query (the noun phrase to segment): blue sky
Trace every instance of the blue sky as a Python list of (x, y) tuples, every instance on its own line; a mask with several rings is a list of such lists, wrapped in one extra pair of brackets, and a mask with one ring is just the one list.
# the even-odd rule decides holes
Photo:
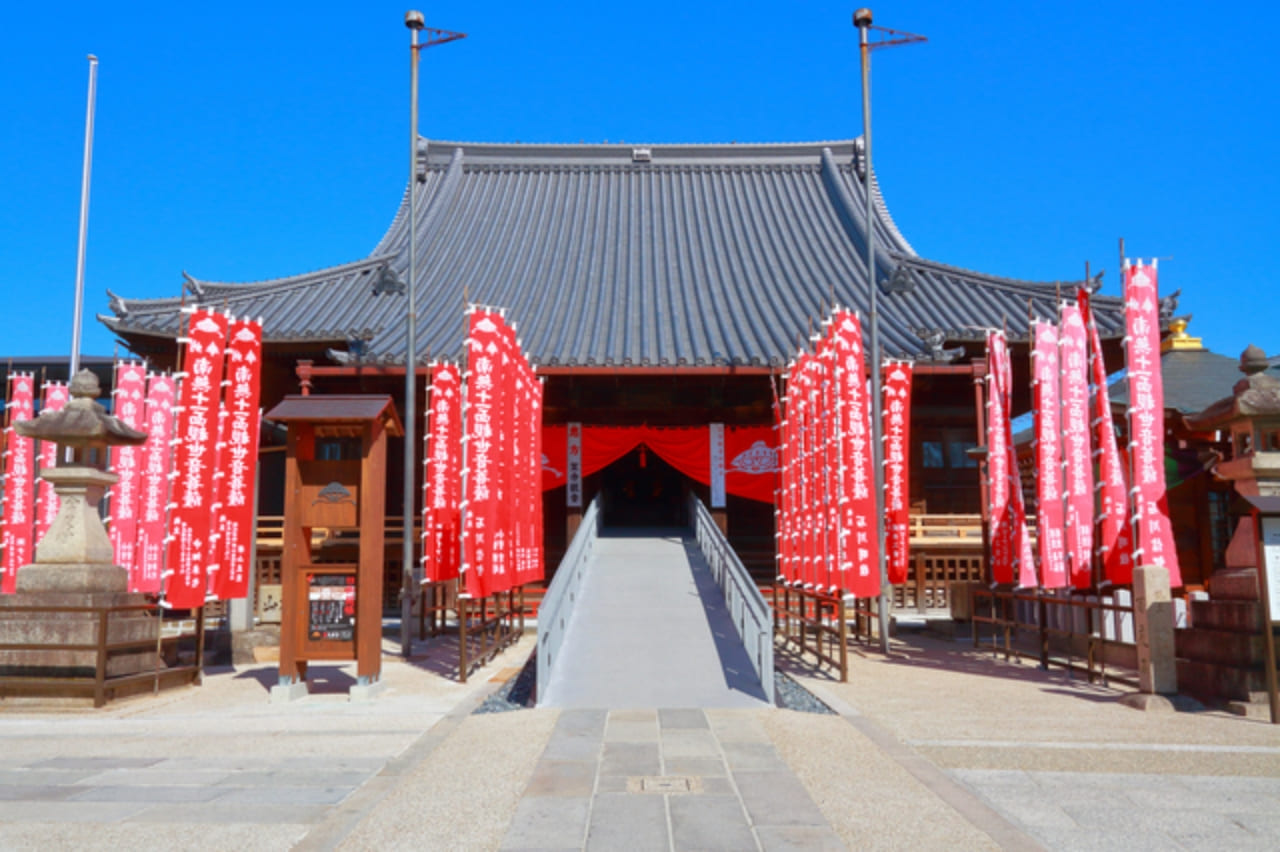
[[(178, 295), (183, 270), (208, 280), (245, 281), (298, 273), (364, 257), (385, 232), (402, 194), (408, 167), (408, 32), (401, 23), (407, 2), (218, 3), (200, 7), (153, 3), (14, 4), (5, 14), (8, 37), (0, 59), (0, 235), (6, 339), (0, 356), (65, 354), (70, 347), (88, 52), (100, 57), (86, 290), (84, 354), (111, 354), (115, 341), (93, 314), (107, 312), (106, 289), (131, 298)], [(874, 53), (874, 161), (892, 214), (917, 251), (928, 258), (996, 274), (1040, 280), (1079, 279), (1086, 263), (1106, 271), (1104, 292), (1118, 293), (1118, 239), (1124, 236), (1130, 257), (1160, 258), (1162, 292), (1182, 288), (1180, 312), (1195, 314), (1190, 331), (1219, 353), (1235, 356), (1250, 342), (1280, 353), (1274, 248), (1280, 238), (1280, 118), (1275, 104), (1280, 65), (1273, 42), (1280, 12), (1264, 3), (1131, 2), (1093, 7), (1047, 3), (896, 2), (873, 5), (878, 25), (928, 35), (929, 43)], [(429, 26), (466, 31), (467, 40), (424, 51), (421, 132), (430, 138), (469, 141), (579, 142), (774, 142), (848, 138), (862, 132), (857, 47), (851, 4), (826, 2), (434, 3), (424, 8)]]

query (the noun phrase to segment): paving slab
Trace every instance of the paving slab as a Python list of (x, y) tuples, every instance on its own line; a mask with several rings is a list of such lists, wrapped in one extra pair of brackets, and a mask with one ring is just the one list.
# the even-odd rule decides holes
[(591, 800), (588, 796), (563, 798), (537, 796), (521, 799), (507, 832), (507, 839), (500, 848), (566, 848), (581, 849), (586, 836)]
[(647, 796), (613, 793), (597, 795), (593, 800), (585, 849), (607, 852), (619, 850), (666, 850), (670, 848), (669, 833), (665, 802), (663, 796)]
[(754, 848), (756, 844), (755, 836), (738, 797), (733, 795), (703, 795), (695, 796), (670, 796), (669, 803), (673, 847), (678, 850), (693, 850), (733, 852)]
[(537, 764), (524, 792), (525, 797), (553, 796), (583, 798), (590, 797), (594, 791), (598, 767), (594, 761), (562, 761), (542, 759)]

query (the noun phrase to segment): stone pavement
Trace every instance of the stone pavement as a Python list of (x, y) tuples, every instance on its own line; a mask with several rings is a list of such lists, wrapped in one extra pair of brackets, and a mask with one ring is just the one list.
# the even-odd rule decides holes
[(1119, 704), (1124, 691), (993, 659), (963, 643), (904, 636), (888, 659), (870, 650), (854, 653), (849, 684), (805, 673), (797, 678), (841, 713), (816, 716), (772, 708), (684, 710), (535, 710), (479, 715), (470, 712), (529, 655), (529, 639), (462, 685), (449, 679), (449, 643), (420, 646), (409, 661), (386, 657), (387, 692), (367, 703), (346, 702), (347, 668), (317, 666), (317, 691), (293, 705), (270, 705), (266, 697), (275, 672), (269, 665), (211, 671), (204, 686), (113, 703), (100, 711), (0, 704), (0, 849), (153, 847), (159, 849), (692, 849), (696, 848), (1009, 849), (1280, 849), (1280, 726), (1220, 713), (1144, 713)]
[(529, 849), (656, 850), (840, 849), (845, 848), (797, 778), (779, 756), (757, 712), (735, 710), (667, 709), (659, 710), (569, 710), (562, 712), (520, 801), (501, 848), (505, 850)]

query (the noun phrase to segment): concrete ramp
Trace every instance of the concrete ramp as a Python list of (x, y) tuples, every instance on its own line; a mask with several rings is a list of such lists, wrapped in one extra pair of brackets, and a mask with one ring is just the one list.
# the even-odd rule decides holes
[(764, 693), (731, 622), (723, 598), (688, 530), (603, 530), (597, 543), (594, 563), (590, 566), (545, 697), (539, 705), (569, 708), (713, 708), (765, 706)]

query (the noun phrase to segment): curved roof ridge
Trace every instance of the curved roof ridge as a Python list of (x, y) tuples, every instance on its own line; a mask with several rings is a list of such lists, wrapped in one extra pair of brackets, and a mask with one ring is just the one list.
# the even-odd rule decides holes
[[(395, 251), (394, 243), (401, 239), (401, 232), (406, 228), (409, 211), (409, 194), (412, 186), (406, 186), (396, 213), (382, 237), (374, 247), (372, 254), (386, 254)], [(463, 148), (455, 146), (444, 167), (445, 175), (441, 180), (448, 181), (452, 178), (452, 186), (456, 186), (457, 178), (464, 156)], [(427, 138), (419, 137), (418, 156), (424, 174), (433, 171), (431, 160), (431, 143)], [(420, 212), (419, 228), (437, 207), (440, 198), (447, 188), (434, 188), (428, 202)], [(449, 143), (436, 143), (443, 146)]]
[[(917, 252), (900, 230), (889, 210), (878, 180), (878, 176), (873, 166), (871, 173), (871, 180), (872, 202), (877, 215), (892, 236), (906, 248), (911, 256), (916, 256)], [(853, 141), (853, 145), (856, 155), (861, 159), (865, 150), (864, 137), (860, 136)]]
[[(919, 267), (955, 276), (969, 279), (979, 283), (1010, 290), (1032, 290), (1038, 295), (1043, 295), (1044, 291), (1056, 286), (1076, 288), (1086, 284), (1083, 280), (1040, 281), (995, 275), (926, 258), (916, 254), (908, 255), (891, 253), (895, 259)], [(1090, 298), (1094, 300), (1100, 299), (1120, 304), (1123, 300), (1119, 297), (1093, 293)]]
[(367, 267), (372, 268), (390, 260), (394, 256), (385, 252), (372, 254), (362, 259), (293, 275), (261, 280), (238, 282), (221, 282), (207, 281), (190, 276), (192, 281), (202, 288), (214, 288), (233, 292), (237, 290), (253, 288), (258, 293), (265, 291), (276, 292), (314, 283), (321, 283), (354, 272), (358, 272)]
[[(535, 163), (598, 164), (633, 164), (638, 168), (675, 164), (712, 162), (758, 164), (797, 162), (817, 163), (823, 148), (832, 148), (852, 158), (854, 151), (854, 139), (811, 142), (708, 143), (654, 142), (612, 143), (547, 143), (541, 144), (494, 142), (433, 142), (432, 149), (462, 150), (469, 164), (497, 164), (526, 165)], [(433, 151), (425, 156), (428, 166), (440, 167), (445, 161), (444, 156)], [(638, 148), (648, 150), (647, 158), (639, 161), (633, 155)]]

